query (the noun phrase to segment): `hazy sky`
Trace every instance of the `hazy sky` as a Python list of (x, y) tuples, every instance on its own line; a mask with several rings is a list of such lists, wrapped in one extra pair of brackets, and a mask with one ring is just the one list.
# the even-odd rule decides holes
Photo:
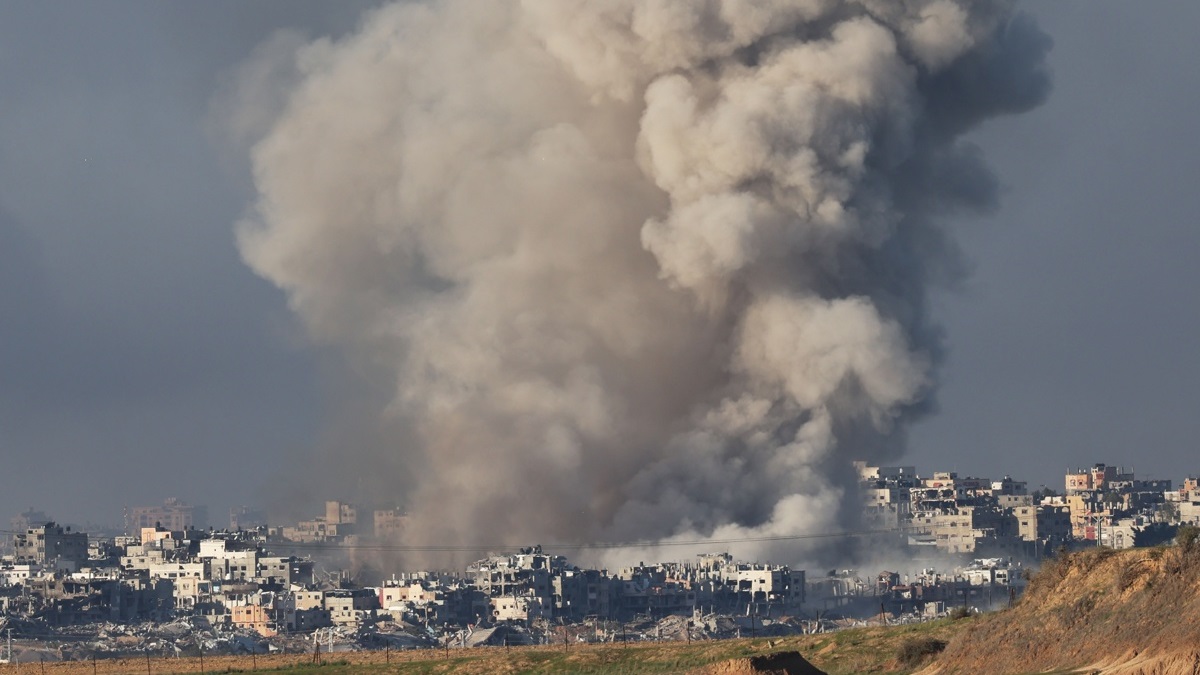
[(1200, 364), (1193, 347), (1200, 325), (1196, 294), (1200, 287), (1200, 228), (1196, 227), (1200, 204), (1200, 144), (1196, 141), (1195, 112), (1200, 105), (1200, 74), (1193, 66), (1200, 53), (1187, 25), (1200, 18), (1200, 4), (1181, 2), (1153, 4), (1072, 2), (1026, 4), (1056, 43), (1050, 57), (1056, 83), (1046, 105), (1027, 114), (997, 121), (977, 137), (1008, 190), (998, 214), (982, 222), (962, 222), (960, 239), (976, 269), (963, 293), (940, 297), (938, 313), (948, 330), (951, 354), (940, 396), (942, 411), (914, 433), (911, 459), (924, 469), (937, 464), (991, 477), (1007, 472), (1061, 489), (1066, 467), (1103, 461), (1134, 467), (1139, 474), (1174, 479), (1200, 472), (1195, 411), (1200, 405)]
[[(350, 31), (366, 2), (0, 3), (0, 521), (31, 505), (65, 521), (119, 523), (121, 506), (155, 503), (170, 495), (209, 505), (218, 524), (229, 504), (263, 502), (261, 491), (287, 492), (271, 479), (276, 466), (307, 463), (331, 395), (314, 351), (304, 346), (280, 292), (248, 271), (237, 255), (232, 226), (254, 195), (244, 158), (213, 134), (212, 103), (223, 82), (276, 29), (294, 29), (313, 37)], [(953, 224), (975, 272), (964, 288), (935, 299), (951, 351), (939, 397), (942, 411), (914, 429), (909, 464), (995, 477), (1004, 473), (1060, 488), (1066, 466), (1103, 461), (1135, 466), (1139, 473), (1172, 478), (1200, 471), (1192, 445), (1200, 399), (1200, 364), (1191, 347), (1200, 325), (1192, 294), (1200, 285), (1200, 230), (1192, 223), (1200, 209), (1200, 160), (1193, 124), (1200, 99), (1200, 47), (1192, 36), (1200, 5), (1060, 2), (1027, 5), (1056, 43), (1050, 58), (1056, 84), (1047, 104), (1029, 113), (995, 122), (975, 135), (1007, 189), (998, 213)]]

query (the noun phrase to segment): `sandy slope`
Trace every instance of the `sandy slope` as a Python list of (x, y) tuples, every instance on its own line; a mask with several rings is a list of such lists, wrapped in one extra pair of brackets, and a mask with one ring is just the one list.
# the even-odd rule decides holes
[(1048, 565), (1033, 581), (1021, 601), (1012, 610), (981, 617), (950, 641), (945, 651), (923, 674), (986, 673), (1096, 672), (1126, 675), (1200, 675), (1200, 547), (1117, 550), (1100, 549), (1074, 554)]

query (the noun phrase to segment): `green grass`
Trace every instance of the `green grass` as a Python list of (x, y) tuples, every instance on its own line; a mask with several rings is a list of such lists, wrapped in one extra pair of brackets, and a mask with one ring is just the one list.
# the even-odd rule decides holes
[(335, 662), (322, 665), (297, 664), (275, 670), (291, 674), (332, 675), (344, 673), (367, 673), (383, 675), (439, 675), (451, 673), (458, 675), (545, 675), (561, 673), (577, 673), (581, 675), (662, 675), (691, 672), (706, 666), (736, 659), (787, 651), (799, 651), (805, 658), (832, 675), (848, 675), (852, 673), (911, 673), (925, 663), (904, 663), (898, 658), (904, 645), (916, 640), (947, 640), (972, 620), (942, 621), (893, 627), (852, 629), (819, 635), (710, 641), (683, 643), (658, 643), (622, 645), (573, 645), (567, 650), (557, 647), (513, 648), (509, 650), (496, 647), (446, 653), (434, 650), (408, 655), (417, 660), (400, 663), (365, 663), (368, 655), (348, 654), (349, 662)]

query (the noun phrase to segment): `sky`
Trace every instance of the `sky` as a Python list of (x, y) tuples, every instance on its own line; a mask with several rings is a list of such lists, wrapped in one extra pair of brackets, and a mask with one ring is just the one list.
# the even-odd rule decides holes
[[(120, 523), (122, 507), (152, 504), (172, 496), (207, 505), (218, 524), (229, 506), (278, 500), (299, 488), (289, 484), (299, 467), (320, 462), (316, 455), (344, 385), (335, 358), (306, 344), (280, 290), (254, 275), (239, 257), (233, 230), (254, 196), (245, 150), (224, 136), (213, 118), (236, 69), (280, 29), (315, 38), (352, 31), (368, 2), (212, 2), (40, 3), (0, 2), (0, 522), (31, 506), (69, 523)], [(1190, 346), (1200, 324), (1192, 296), (1200, 284), (1200, 229), (1191, 224), (1200, 206), (1193, 117), (1200, 101), (1200, 47), (1191, 34), (1200, 6), (1183, 2), (1157, 4), (1153, 13), (1128, 2), (1058, 2), (1025, 5), (1055, 42), (1049, 61), (1055, 86), (1044, 106), (1016, 117), (994, 120), (973, 135), (1006, 189), (996, 212), (950, 224), (973, 269), (963, 287), (936, 293), (934, 315), (945, 329), (949, 353), (938, 394), (939, 412), (913, 427), (907, 464), (974, 475), (1015, 477), (1059, 488), (1067, 467), (1101, 462), (1133, 466), (1140, 475), (1175, 478), (1200, 472), (1193, 446), (1200, 395), (1200, 364)]]
[(1200, 403), (1200, 361), (1193, 357), (1193, 339), (1200, 327), (1194, 296), (1200, 285), (1200, 228), (1195, 227), (1200, 195), (1193, 186), (1200, 171), (1192, 114), (1200, 104), (1200, 73), (1188, 67), (1200, 50), (1182, 25), (1200, 16), (1200, 6), (1182, 2), (1158, 4), (1151, 13), (1142, 6), (1110, 3), (1030, 3), (1028, 7), (1055, 42), (1050, 58), (1055, 87), (1045, 105), (1024, 115), (998, 120), (976, 137), (1007, 189), (1000, 208), (991, 218), (961, 224), (959, 241), (973, 262), (973, 276), (960, 292), (939, 295), (935, 313), (945, 325), (951, 350), (940, 395), (941, 412), (914, 430), (910, 460), (925, 469), (936, 465), (976, 475), (999, 476), (1006, 473), (1061, 490), (1066, 469), (1101, 462), (1133, 467), (1139, 475), (1175, 479), (1199, 473), (1195, 411)]

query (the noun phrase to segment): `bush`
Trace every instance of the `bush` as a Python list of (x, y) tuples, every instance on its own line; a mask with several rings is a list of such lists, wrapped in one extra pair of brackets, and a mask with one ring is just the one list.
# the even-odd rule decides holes
[(922, 637), (908, 640), (900, 647), (897, 658), (902, 665), (911, 667), (919, 664), (927, 658), (942, 652), (947, 647), (947, 642), (932, 637)]
[(1178, 575), (1184, 574), (1189, 575), (1195, 574), (1200, 566), (1200, 528), (1189, 525), (1180, 525), (1175, 540), (1176, 546), (1172, 547), (1165, 560), (1165, 570), (1170, 573)]
[(1186, 551), (1190, 552), (1197, 547), (1197, 539), (1200, 538), (1200, 529), (1192, 525), (1180, 525), (1177, 531), (1175, 538), (1177, 544)]
[(1147, 562), (1150, 558), (1144, 558), (1139, 560), (1127, 561), (1120, 569), (1118, 575), (1116, 587), (1118, 592), (1123, 592), (1133, 586), (1142, 575), (1145, 569), (1138, 567), (1142, 563)]

